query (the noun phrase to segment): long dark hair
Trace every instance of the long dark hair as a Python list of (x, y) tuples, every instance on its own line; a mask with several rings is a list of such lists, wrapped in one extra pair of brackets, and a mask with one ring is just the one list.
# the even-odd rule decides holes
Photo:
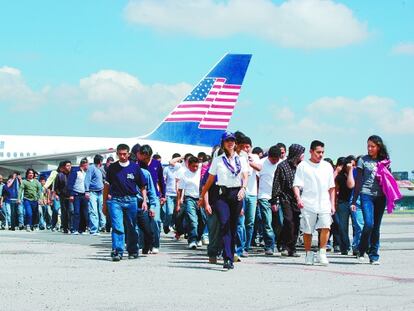
[(389, 159), (389, 156), (386, 145), (384, 144), (382, 139), (380, 136), (376, 135), (373, 135), (368, 138), (368, 141), (370, 141), (379, 147), (379, 150), (377, 158), (381, 161), (387, 159)]

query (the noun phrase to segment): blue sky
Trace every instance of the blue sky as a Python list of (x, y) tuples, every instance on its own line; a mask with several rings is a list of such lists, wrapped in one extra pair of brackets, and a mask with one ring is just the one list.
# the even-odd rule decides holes
[(326, 155), (333, 158), (343, 155), (365, 153), (366, 138), (374, 133), (383, 137), (390, 149), (394, 169), (414, 170), (413, 144), (414, 132), (414, 1), (336, 1), (302, 0), (280, 1), (260, 0), (250, 1), (234, 0), (224, 1), (202, 0), (196, 2), (188, 0), (90, 1), (3, 1), (0, 5), (2, 16), (0, 20), (0, 109), (2, 134), (18, 134), (127, 137), (145, 134), (156, 126), (203, 75), (227, 52), (253, 54), (237, 108), (230, 123), (230, 129), (243, 131), (253, 139), (254, 144), (266, 147), (278, 142), (304, 144), (307, 148), (312, 138), (326, 141)]

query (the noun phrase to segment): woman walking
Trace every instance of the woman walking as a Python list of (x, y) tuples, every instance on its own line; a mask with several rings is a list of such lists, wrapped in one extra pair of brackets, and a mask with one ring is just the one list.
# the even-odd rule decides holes
[(379, 264), (380, 227), (386, 204), (386, 198), (377, 178), (377, 169), (380, 162), (389, 159), (388, 151), (381, 137), (375, 135), (368, 137), (367, 146), (368, 154), (359, 159), (357, 165), (357, 174), (355, 180), (355, 188), (351, 208), (354, 212), (356, 209), (356, 200), (360, 195), (362, 213), (363, 211), (364, 225), (361, 237), (357, 257), (361, 263), (364, 261), (364, 255), (367, 253), (369, 257), (370, 263), (375, 265)]
[(247, 186), (248, 169), (248, 165), (245, 159), (239, 156), (235, 151), (235, 137), (233, 133), (229, 132), (225, 132), (222, 136), (221, 146), (224, 151), (223, 154), (214, 158), (209, 171), (209, 176), (206, 183), (203, 187), (199, 202), (199, 206), (204, 206), (204, 197), (217, 178), (217, 185), (219, 188), (219, 197), (213, 208), (217, 213), (219, 219), (221, 236), (223, 244), (223, 253), (224, 263), (223, 268), (228, 270), (234, 268), (233, 264), (235, 248), (237, 224), (242, 207), (242, 201), (245, 195), (245, 190)]

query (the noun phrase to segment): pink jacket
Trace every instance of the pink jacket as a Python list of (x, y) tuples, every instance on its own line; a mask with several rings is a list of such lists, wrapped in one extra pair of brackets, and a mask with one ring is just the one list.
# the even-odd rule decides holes
[(392, 213), (395, 208), (395, 201), (396, 201), (402, 198), (402, 196), (396, 181), (391, 173), (388, 168), (391, 162), (390, 160), (385, 160), (378, 162), (377, 166), (376, 177), (381, 187), (386, 198), (387, 204), (387, 211), (389, 214)]

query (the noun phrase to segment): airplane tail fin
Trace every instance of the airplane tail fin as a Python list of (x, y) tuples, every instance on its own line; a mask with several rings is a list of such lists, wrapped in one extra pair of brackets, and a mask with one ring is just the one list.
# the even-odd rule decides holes
[(213, 146), (219, 144), (221, 135), (227, 128), (234, 110), (241, 88), (242, 83), (252, 55), (248, 54), (226, 54), (198, 84), (174, 109), (162, 122), (156, 129), (145, 137), (146, 139), (159, 140), (175, 143), (205, 146)]

